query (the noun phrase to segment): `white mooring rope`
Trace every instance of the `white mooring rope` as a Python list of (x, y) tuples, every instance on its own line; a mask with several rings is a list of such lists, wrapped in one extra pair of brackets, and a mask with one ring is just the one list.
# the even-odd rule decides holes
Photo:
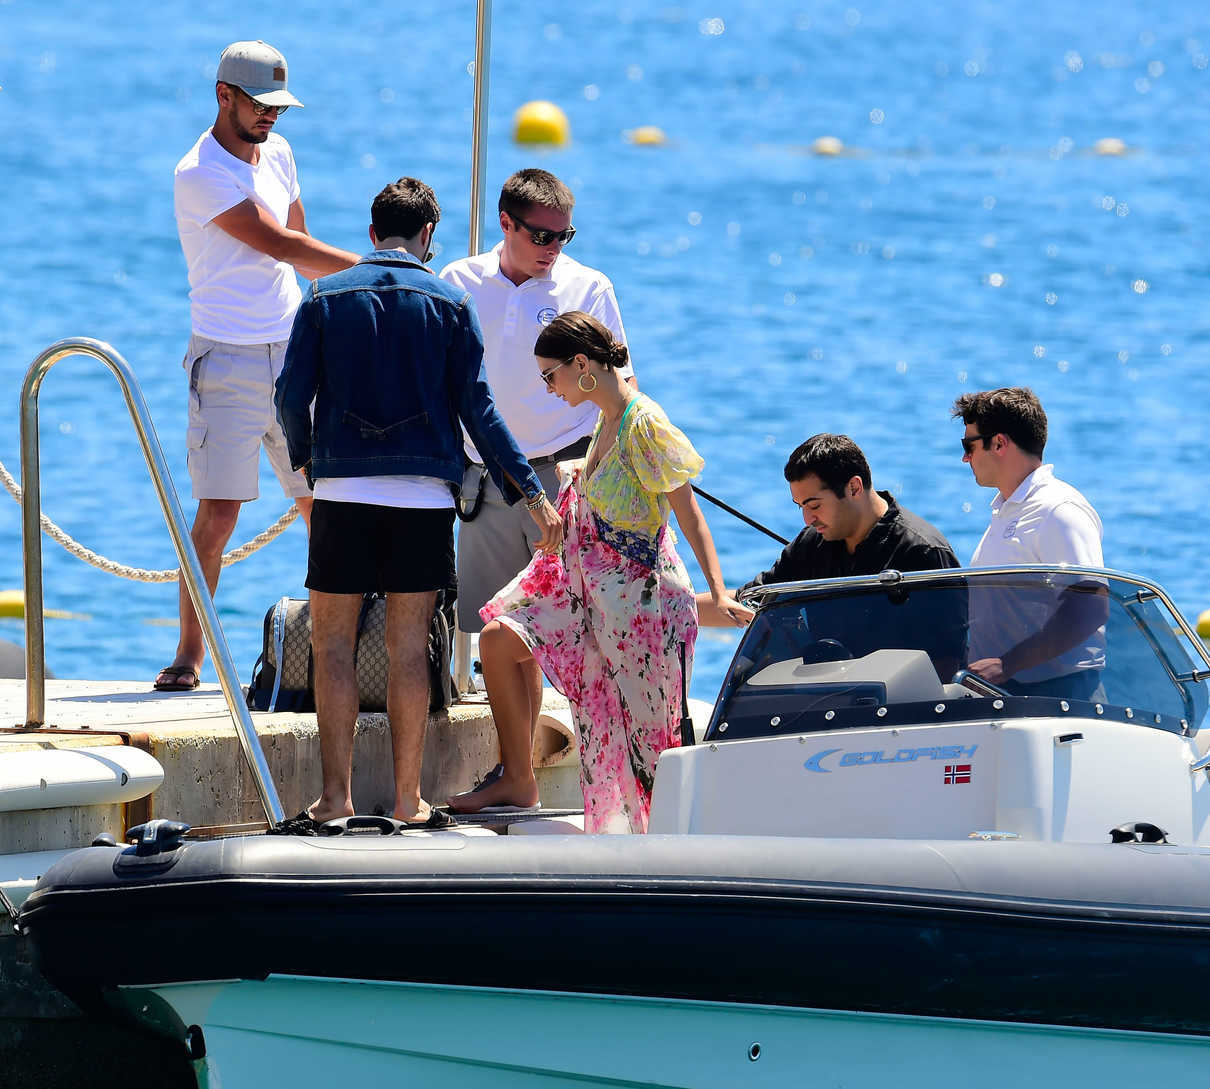
[[(174, 581), (179, 577), (180, 569), (164, 570), (152, 570), (130, 567), (103, 557), (81, 545), (60, 528), (46, 514), (40, 514), (40, 521), (43, 532), (60, 544), (66, 551), (98, 569), (128, 579), (152, 583)], [(249, 556), (284, 531), (298, 517), (298, 506), (292, 506), (271, 526), (244, 544), (224, 554), (220, 562), (224, 568)], [(0, 461), (0, 481), (19, 504), (22, 500), (22, 489)]]

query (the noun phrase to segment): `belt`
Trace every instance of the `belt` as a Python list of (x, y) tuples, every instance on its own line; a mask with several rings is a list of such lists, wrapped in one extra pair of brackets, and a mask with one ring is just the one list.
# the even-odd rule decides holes
[(543, 468), (561, 461), (581, 457), (586, 455), (590, 441), (590, 436), (584, 436), (571, 444), (551, 454), (529, 459), (530, 466), (536, 469)]
[[(584, 436), (561, 450), (529, 460), (528, 464), (535, 469), (541, 469), (560, 461), (584, 456), (587, 452), (590, 442), (590, 436)], [(484, 490), (488, 473), (481, 463), (468, 462), (468, 466), (478, 469), (480, 474), (475, 496), (468, 510), (464, 506), (463, 497), (459, 496), (455, 502), (455, 509), (458, 516), (462, 521), (471, 521), (478, 515), (483, 499)]]
[[(529, 459), (528, 464), (535, 469), (543, 468), (561, 461), (581, 457), (586, 455), (590, 442), (590, 436), (584, 436), (571, 444), (551, 454)], [(469, 462), (468, 464), (482, 471), (484, 467), (481, 463)]]

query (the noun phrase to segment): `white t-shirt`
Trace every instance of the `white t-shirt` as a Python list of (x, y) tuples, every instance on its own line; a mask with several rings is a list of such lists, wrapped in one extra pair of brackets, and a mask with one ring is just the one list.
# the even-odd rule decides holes
[[(1101, 518), (1077, 489), (1055, 478), (1052, 464), (1044, 464), (1031, 473), (1006, 500), (998, 492), (991, 502), (991, 521), (972, 557), (971, 567), (1009, 566), (1018, 564), (1063, 563), (1089, 567), (1103, 567)], [(970, 660), (1001, 656), (1028, 635), (1040, 629), (1057, 608), (1064, 593), (1063, 589), (1029, 598), (993, 588), (982, 592), (973, 589), (970, 607)], [(1015, 680), (1031, 683), (1089, 668), (1103, 668), (1105, 643), (1103, 628), (1051, 661), (1016, 675)]]
[(251, 198), (283, 226), (287, 223), (290, 207), (300, 194), (294, 158), (286, 140), (274, 132), (261, 144), (259, 161), (255, 167), (229, 154), (207, 130), (174, 168), (174, 206), (179, 235), (188, 268), (193, 332), (213, 340), (234, 344), (260, 344), (287, 340), (302, 295), (294, 267), (256, 251), (212, 223), (216, 216)]
[[(515, 285), (500, 269), (501, 242), (491, 251), (455, 261), (442, 270), (440, 278), (472, 294), (483, 330), (486, 373), (497, 408), (527, 459), (549, 455), (590, 434), (599, 414), (591, 401), (573, 408), (547, 391), (538, 373), (533, 348), (539, 334), (557, 315), (579, 309), (599, 319), (619, 341), (625, 343), (625, 334), (612, 284), (606, 276), (561, 253), (546, 274)], [(474, 462), (483, 462), (468, 438), (466, 453)], [(629, 365), (618, 372), (627, 378), (634, 373)]]
[(412, 475), (385, 475), (364, 477), (320, 477), (315, 480), (314, 498), (325, 501), (346, 502), (414, 509), (446, 509), (454, 507), (453, 496), (448, 483), (440, 478)]

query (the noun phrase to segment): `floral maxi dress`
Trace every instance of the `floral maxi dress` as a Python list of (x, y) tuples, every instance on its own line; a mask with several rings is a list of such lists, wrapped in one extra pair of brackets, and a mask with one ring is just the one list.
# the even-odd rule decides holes
[[(579, 735), (586, 832), (646, 832), (656, 763), (662, 750), (679, 745), (683, 650), (686, 671), (691, 669), (697, 626), (696, 600), (688, 574), (675, 549), (667, 494), (699, 474), (704, 461), (656, 403), (641, 394), (633, 399), (619, 427), (618, 439), (586, 481), (579, 461), (560, 465), (562, 484), (556, 506), (564, 521), (563, 556), (538, 553), (523, 571), (484, 606), (480, 614), (485, 622), (497, 619), (521, 636), (550, 682), (568, 698)], [(591, 442), (599, 443), (601, 424), (599, 420)]]

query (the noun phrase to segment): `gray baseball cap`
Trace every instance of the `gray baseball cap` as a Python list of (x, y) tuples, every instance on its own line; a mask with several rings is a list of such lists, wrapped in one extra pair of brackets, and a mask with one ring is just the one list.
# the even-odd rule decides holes
[(217, 70), (216, 81), (238, 86), (261, 105), (283, 107), (289, 106), (302, 107), (302, 103), (287, 90), (287, 66), (285, 58), (279, 51), (261, 40), (236, 42), (228, 46), (222, 53)]

